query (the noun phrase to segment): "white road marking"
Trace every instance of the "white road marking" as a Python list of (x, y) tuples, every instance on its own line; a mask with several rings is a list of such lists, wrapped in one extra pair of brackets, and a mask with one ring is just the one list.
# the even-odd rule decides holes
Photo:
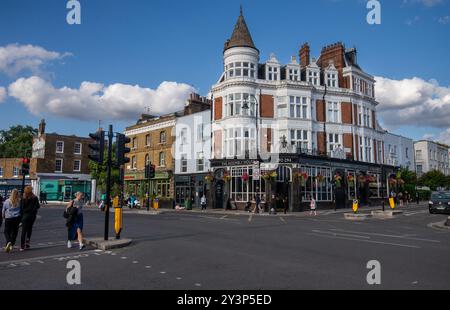
[(151, 269), (153, 267), (149, 266), (144, 267), (147, 269)]
[(352, 234), (338, 233), (333, 232), (329, 231), (327, 231), (313, 230), (314, 233), (328, 234), (334, 236), (341, 236), (354, 238), (365, 239), (370, 239), (370, 237), (357, 235)]
[(160, 274), (166, 274), (166, 272), (165, 271), (161, 271)]
[(248, 221), (249, 223), (252, 222), (253, 214), (250, 214)]
[(284, 223), (286, 223), (285, 219), (282, 217), (280, 217), (280, 220)]
[(440, 241), (436, 240), (426, 239), (420, 238), (408, 237), (411, 235), (393, 235), (374, 233), (361, 232), (342, 230), (344, 229), (331, 229), (332, 231), (336, 231), (350, 233), (356, 234), (369, 235), (381, 237), (394, 238), (407, 240), (416, 241), (421, 241), (435, 243), (440, 243)]
[(177, 277), (176, 280), (182, 280), (182, 278), (181, 277)]
[(417, 212), (406, 213), (405, 216), (409, 216), (407, 217), (419, 214), (424, 214), (430, 212), (426, 210), (425, 211), (421, 211)]
[(203, 286), (199, 283), (196, 283), (195, 286), (199, 287)]
[(126, 257), (121, 257), (122, 260), (126, 260), (128, 258)]
[(221, 217), (221, 219), (225, 219), (229, 216), (228, 215), (224, 215), (226, 216)]
[(131, 262), (134, 264), (138, 264), (140, 262), (136, 261)]
[(87, 251), (82, 255), (68, 255), (67, 253), (40, 257), (25, 259), (8, 261), (0, 262), (0, 267), (2, 266), (6, 266), (11, 264), (15, 264), (15, 265), (27, 263), (30, 264), (30, 263), (34, 263), (45, 264), (44, 260), (48, 260), (53, 259), (57, 260), (60, 259), (70, 259), (74, 257), (80, 258), (84, 258), (90, 256), (87, 254), (92, 254), (95, 252), (93, 251)]
[(394, 243), (382, 242), (377, 241), (360, 239), (356, 238), (351, 238), (335, 236), (328, 235), (322, 234), (312, 233), (307, 234), (309, 235), (316, 236), (325, 238), (338, 239), (344, 240), (357, 241), (370, 243), (377, 244), (393, 246), (411, 248), (419, 249), (422, 247), (412, 245), (398, 244)]

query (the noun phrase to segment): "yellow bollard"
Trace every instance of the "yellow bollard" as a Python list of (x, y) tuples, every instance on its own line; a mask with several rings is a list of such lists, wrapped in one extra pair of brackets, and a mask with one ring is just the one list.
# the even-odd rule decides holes
[(356, 213), (358, 212), (359, 206), (359, 202), (358, 200), (354, 200), (353, 203), (353, 212)]
[(116, 239), (120, 239), (120, 235), (122, 230), (122, 223), (123, 213), (123, 209), (119, 207), (118, 207), (116, 208), (115, 209), (115, 227)]
[(393, 211), (395, 208), (396, 207), (394, 198), (390, 198), (389, 201), (390, 207)]

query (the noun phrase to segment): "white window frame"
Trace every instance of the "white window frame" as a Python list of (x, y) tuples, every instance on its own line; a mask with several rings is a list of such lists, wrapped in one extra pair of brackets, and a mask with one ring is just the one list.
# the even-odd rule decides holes
[(131, 168), (132, 170), (136, 170), (137, 168), (137, 156), (132, 156), (131, 159)]
[[(81, 160), (74, 160), (73, 171), (76, 172), (81, 172)], [(76, 164), (78, 161), (78, 169), (74, 169), (76, 168)]]
[(270, 81), (278, 81), (280, 76), (280, 68), (279, 66), (275, 66), (267, 65), (267, 80)]
[(234, 62), (229, 64), (225, 66), (226, 75), (227, 79), (239, 77), (252, 78), (256, 78), (256, 65), (253, 63), (247, 61), (244, 61), (240, 62)]
[(151, 145), (151, 134), (147, 134), (145, 137), (145, 143), (146, 147), (150, 147)]
[(334, 101), (327, 101), (327, 122), (334, 123), (341, 123), (341, 106), (340, 102)]
[[(57, 141), (56, 144), (56, 153), (59, 154), (63, 154), (64, 152), (64, 141)], [(60, 151), (58, 145), (62, 146), (61, 147), (61, 149)]]
[[(82, 155), (82, 143), (78, 142), (77, 141), (74, 145), (74, 154), (77, 155)], [(79, 152), (76, 152), (77, 145), (79, 145)]]
[(199, 152), (197, 153), (196, 166), (197, 172), (203, 172), (205, 169), (205, 163), (204, 156), (204, 152)]
[(303, 151), (308, 151), (310, 146), (310, 139), (311, 133), (307, 130), (300, 130), (292, 129), (288, 132), (290, 132), (290, 139), (291, 145), (297, 149), (298, 148), (299, 148)]
[[(62, 173), (63, 171), (63, 159), (59, 158), (55, 160), (55, 173)], [(59, 170), (57, 170), (57, 165), (58, 167), (57, 163), (59, 162), (61, 163), (60, 166), (61, 169)]]
[(300, 73), (299, 75), (300, 70), (297, 68), (293, 67), (289, 67), (287, 68), (289, 80), (292, 81), (300, 81)]
[(18, 167), (13, 167), (13, 177), (15, 178), (19, 177), (20, 172)]
[(338, 75), (337, 72), (333, 71), (326, 73), (327, 82), (327, 86), (331, 88), (336, 88), (338, 87), (337, 78)]
[(311, 70), (307, 70), (308, 80), (308, 82), (315, 86), (318, 86), (320, 83), (319, 77), (320, 78), (319, 70), (313, 70), (309, 69)]
[(159, 166), (161, 167), (165, 167), (166, 165), (166, 159), (165, 152), (160, 152), (159, 155)]
[(339, 148), (342, 148), (342, 141), (343, 139), (341, 134), (335, 133), (326, 133), (328, 134), (327, 141), (327, 152), (330, 153), (334, 151)]
[(187, 154), (181, 154), (180, 159), (180, 172), (183, 173), (187, 173), (188, 171), (188, 163)]
[(0, 167), (0, 178), (3, 178), (3, 167)]

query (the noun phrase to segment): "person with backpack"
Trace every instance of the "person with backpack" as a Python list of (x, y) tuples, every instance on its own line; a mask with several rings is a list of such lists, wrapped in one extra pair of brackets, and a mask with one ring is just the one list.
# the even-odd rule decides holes
[[(3, 198), (0, 194), (0, 209), (1, 211), (3, 207)], [(1, 227), (3, 223), (3, 218), (2, 213), (0, 210), (0, 227)]]
[(75, 195), (76, 198), (69, 203), (65, 211), (64, 216), (66, 219), (66, 225), (68, 229), (68, 239), (67, 246), (69, 249), (72, 248), (72, 242), (78, 239), (79, 245), (79, 249), (83, 250), (85, 247), (83, 239), (83, 228), (84, 224), (83, 209), (83, 193), (78, 192)]
[(39, 200), (33, 193), (31, 186), (26, 186), (24, 192), (22, 206), (22, 218), (21, 223), (22, 223), (21, 246), (20, 251), (23, 251), (27, 249), (30, 249), (31, 245), (30, 245), (33, 226), (37, 217), (37, 214), (40, 207)]
[(13, 250), (17, 237), (21, 220), (20, 196), (18, 189), (12, 190), (10, 198), (6, 200), (3, 204), (2, 211), (2, 216), (5, 220), (5, 225), (4, 232), (6, 241), (5, 252), (9, 253)]

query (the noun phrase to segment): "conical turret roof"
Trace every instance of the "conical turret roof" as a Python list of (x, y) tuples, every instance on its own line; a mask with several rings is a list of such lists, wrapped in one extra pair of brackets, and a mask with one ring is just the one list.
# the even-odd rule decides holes
[(241, 11), (231, 37), (225, 44), (224, 51), (231, 48), (236, 47), (248, 47), (256, 49), (256, 48), (249, 30), (244, 18), (243, 13), (242, 6)]

